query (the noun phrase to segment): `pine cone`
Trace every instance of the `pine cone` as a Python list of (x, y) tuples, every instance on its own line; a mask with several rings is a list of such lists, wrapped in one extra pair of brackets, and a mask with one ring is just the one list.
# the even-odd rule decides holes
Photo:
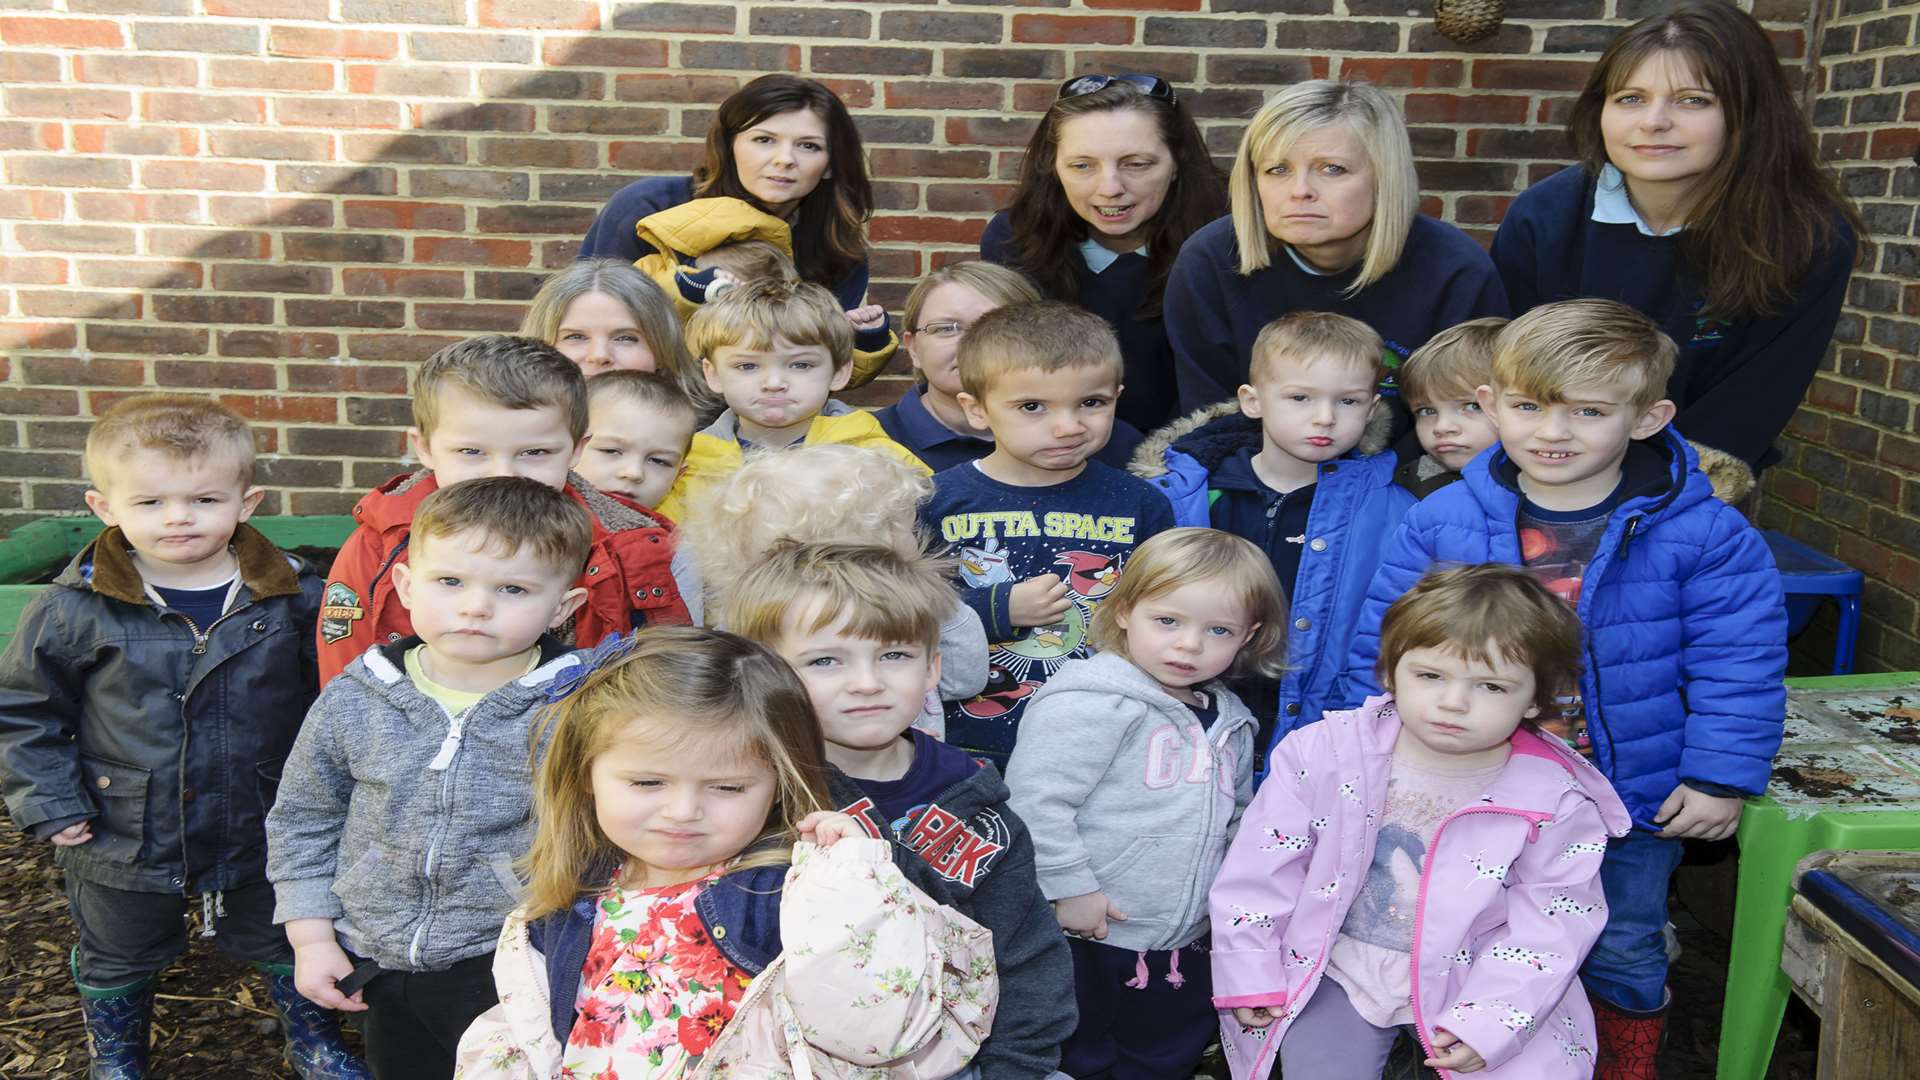
[(1439, 31), (1451, 40), (1464, 44), (1480, 41), (1493, 35), (1499, 29), (1504, 17), (1504, 0), (1435, 0), (1435, 22)]

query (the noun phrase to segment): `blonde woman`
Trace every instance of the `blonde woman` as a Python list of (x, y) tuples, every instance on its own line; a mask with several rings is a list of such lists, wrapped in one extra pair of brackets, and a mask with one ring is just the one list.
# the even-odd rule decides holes
[(1472, 238), (1450, 225), (1418, 213), (1419, 186), (1400, 110), (1384, 93), (1364, 83), (1312, 80), (1280, 90), (1255, 116), (1242, 138), (1229, 175), (1231, 214), (1202, 228), (1183, 246), (1166, 288), (1165, 320), (1175, 353), (1180, 406), (1184, 412), (1230, 398), (1245, 379), (1252, 340), (1270, 321), (1296, 311), (1329, 311), (1354, 317), (1378, 331), (1391, 355), (1382, 395), (1395, 397), (1394, 369), (1434, 333), (1470, 318), (1508, 315), (1506, 296), (1490, 259)]

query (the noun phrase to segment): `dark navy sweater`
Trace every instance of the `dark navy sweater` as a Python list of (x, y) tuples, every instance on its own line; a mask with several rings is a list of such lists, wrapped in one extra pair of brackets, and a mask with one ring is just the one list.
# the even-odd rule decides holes
[[(635, 181), (616, 192), (597, 215), (582, 242), (577, 258), (608, 257), (631, 263), (655, 250), (637, 239), (636, 225), (642, 218), (687, 202), (695, 198), (691, 176), (656, 176)], [(864, 259), (831, 287), (843, 309), (850, 310), (862, 306), (869, 284), (869, 263)]]
[(1638, 309), (1660, 325), (1681, 348), (1666, 394), (1679, 406), (1673, 425), (1686, 438), (1730, 453), (1759, 468), (1779, 458), (1771, 446), (1801, 402), (1832, 337), (1854, 261), (1856, 240), (1850, 228), (1841, 223), (1838, 243), (1818, 259), (1786, 308), (1772, 315), (1721, 320), (1699, 317), (1704, 292), (1683, 267), (1677, 236), (1647, 237), (1635, 225), (1594, 222), (1592, 216), (1597, 178), (1575, 165), (1536, 184), (1514, 200), (1498, 232), (1491, 251), (1515, 314), (1558, 300), (1592, 297), (1617, 300)]
[[(873, 414), (889, 437), (909, 450), (933, 471), (939, 472), (965, 462), (976, 460), (992, 452), (995, 445), (991, 438), (957, 433), (948, 428), (926, 408), (920, 387), (912, 387), (893, 405), (877, 410)], [(1140, 431), (1123, 421), (1116, 420), (1107, 443), (1093, 459), (1120, 469), (1125, 469), (1143, 438)]]
[[(1491, 260), (1474, 240), (1456, 228), (1423, 215), (1413, 221), (1401, 259), (1391, 271), (1354, 297), (1343, 294), (1357, 275), (1357, 268), (1326, 277), (1307, 273), (1284, 251), (1275, 252), (1268, 267), (1244, 277), (1238, 271), (1238, 250), (1231, 217), (1218, 218), (1194, 234), (1180, 250), (1165, 293), (1165, 323), (1175, 356), (1180, 410), (1185, 413), (1232, 397), (1246, 377), (1251, 347), (1260, 330), (1276, 318), (1298, 311), (1327, 311), (1351, 316), (1374, 328), (1386, 342), (1391, 369), (1436, 333), (1471, 318), (1508, 315), (1507, 299)], [(1393, 395), (1396, 385), (1390, 379), (1381, 392)]]
[[(1117, 416), (1141, 431), (1152, 431), (1172, 418), (1175, 398), (1174, 358), (1165, 323), (1160, 316), (1144, 317), (1138, 312), (1149, 285), (1150, 269), (1147, 257), (1134, 253), (1120, 254), (1110, 266), (1096, 274), (1076, 252), (1069, 258), (1076, 277), (1078, 295), (1067, 299), (1108, 321), (1116, 331), (1124, 361), (1124, 391), (1118, 403)], [(983, 260), (1019, 269), (1022, 254), (1014, 245), (1007, 213), (1001, 211), (992, 218), (981, 237), (980, 254)]]

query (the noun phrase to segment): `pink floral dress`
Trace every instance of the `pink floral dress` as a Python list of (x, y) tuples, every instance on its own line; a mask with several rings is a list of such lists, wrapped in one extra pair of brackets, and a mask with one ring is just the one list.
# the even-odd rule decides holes
[(695, 909), (695, 899), (713, 877), (654, 889), (628, 889), (615, 884), (599, 897), (593, 935), (576, 1002), (577, 1018), (566, 1045), (561, 1073), (562, 1080), (665, 1080), (690, 1073), (732, 1017), (752, 977), (728, 961), (710, 939)]

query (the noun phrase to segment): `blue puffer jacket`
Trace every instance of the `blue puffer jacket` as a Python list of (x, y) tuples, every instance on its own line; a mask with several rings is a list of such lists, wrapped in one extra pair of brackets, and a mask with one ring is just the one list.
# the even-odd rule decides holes
[[(1392, 480), (1397, 461), (1392, 453), (1367, 453), (1384, 444), (1389, 418), (1383, 409), (1358, 450), (1321, 467), (1308, 517), (1307, 538), (1295, 580), (1289, 586), (1288, 672), (1281, 681), (1274, 714), (1257, 718), (1274, 729), (1260, 756), (1261, 778), (1268, 750), (1300, 724), (1318, 719), (1325, 709), (1338, 706), (1347, 693), (1340, 681), (1360, 614), (1384, 546), (1415, 499)], [(1131, 471), (1157, 485), (1172, 501), (1178, 526), (1210, 526), (1210, 474), (1219, 464), (1247, 447), (1261, 445), (1259, 422), (1241, 416), (1235, 403), (1227, 402), (1198, 411), (1149, 437), (1136, 457)]]
[[(1598, 768), (1607, 775), (1641, 828), (1656, 828), (1651, 817), (1681, 781), (1750, 794), (1763, 791), (1782, 736), (1787, 652), (1783, 596), (1777, 569), (1760, 534), (1735, 509), (1717, 500), (1692, 448), (1671, 429), (1631, 446), (1626, 461), (1626, 492), (1586, 572), (1577, 610), (1586, 633), (1586, 668), (1581, 685)], [(1374, 671), (1384, 610), (1436, 563), (1522, 563), (1517, 521), (1520, 502), (1516, 464), (1497, 446), (1468, 465), (1463, 479), (1417, 504), (1389, 545), (1363, 610), (1346, 681), (1350, 702), (1379, 691)]]

